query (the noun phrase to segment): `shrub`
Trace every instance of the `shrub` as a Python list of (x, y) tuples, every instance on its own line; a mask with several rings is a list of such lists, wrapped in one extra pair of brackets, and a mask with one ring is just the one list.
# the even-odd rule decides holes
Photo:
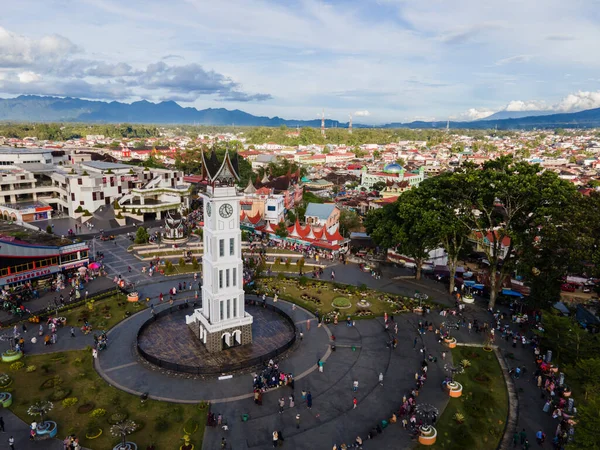
[(5, 387), (9, 386), (12, 382), (12, 381), (11, 377), (7, 374), (0, 374), (0, 387), (4, 388)]
[(103, 417), (107, 414), (106, 410), (101, 408), (96, 408), (98, 409), (93, 410), (91, 414), (90, 413), (90, 417), (94, 418), (98, 418)]
[(84, 210), (83, 215), (84, 216), (88, 217), (91, 216), (92, 216), (92, 215), (89, 210), (85, 209), (87, 210)]
[(108, 417), (108, 422), (111, 424), (115, 424), (123, 421), (127, 419), (128, 418), (128, 414), (124, 411), (120, 411), (110, 415), (109, 419)]
[(192, 260), (192, 267), (194, 270), (198, 270), (200, 266), (198, 261), (196, 257), (195, 256)]
[(83, 213), (84, 211), (82, 206), (81, 205), (77, 207), (75, 211), (75, 213)]
[(453, 417), (454, 420), (459, 424), (460, 424), (464, 423), (465, 417), (462, 413), (458, 412), (456, 412)]
[(461, 365), (464, 367), (462, 368), (467, 368), (471, 366), (471, 362), (467, 359), (463, 359), (461, 362)]
[(27, 366), (25, 370), (26, 370), (27, 373), (30, 373), (36, 371), (37, 367), (34, 365), (30, 365), (28, 366)]
[(345, 308), (351, 306), (351, 304), (349, 300), (347, 298), (343, 297), (338, 297), (333, 300), (333, 306), (336, 307), (341, 308)]
[(10, 365), (10, 370), (17, 371), (23, 368), (26, 365), (21, 361), (16, 361)]
[(161, 416), (159, 417), (158, 417), (155, 423), (155, 428), (154, 426), (155, 431), (160, 432), (164, 432), (168, 430), (170, 426), (169, 422), (165, 417)]
[(301, 276), (298, 281), (299, 285), (302, 286), (306, 286), (308, 282), (308, 278), (305, 276)]
[(185, 260), (182, 256), (181, 259), (180, 257), (178, 263), (181, 268), (184, 268), (186, 264)]
[(63, 407), (65, 407), (65, 408), (73, 406), (78, 403), (78, 398), (74, 397), (68, 397), (70, 398), (65, 398), (62, 402)]
[(171, 261), (167, 260), (165, 264), (165, 273), (170, 274), (174, 272), (174, 267)]
[(71, 390), (60, 387), (57, 387), (52, 393), (49, 397), (51, 401), (60, 401), (66, 398), (71, 394)]
[(52, 234), (53, 232), (52, 227), (51, 225), (47, 225), (46, 230), (46, 231), (48, 234)]

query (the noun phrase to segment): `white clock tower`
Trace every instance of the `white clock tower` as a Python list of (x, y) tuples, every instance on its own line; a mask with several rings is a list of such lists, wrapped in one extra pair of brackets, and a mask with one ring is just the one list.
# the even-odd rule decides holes
[(203, 279), (202, 296), (202, 308), (196, 309), (192, 315), (186, 317), (186, 322), (189, 327), (204, 344), (209, 352), (218, 352), (234, 346), (252, 343), (252, 327), (253, 317), (244, 311), (243, 268), (240, 222), (240, 198), (234, 184), (239, 181), (237, 156), (232, 158), (226, 153), (223, 161), (219, 162), (213, 149), (209, 160), (202, 154), (203, 175), (208, 182), (206, 192), (202, 194), (204, 209), (204, 221), (203, 238), (204, 252), (202, 262)]

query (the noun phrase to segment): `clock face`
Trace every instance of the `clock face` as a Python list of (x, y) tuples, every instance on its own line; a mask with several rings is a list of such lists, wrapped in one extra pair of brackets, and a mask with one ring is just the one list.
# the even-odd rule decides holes
[(229, 204), (223, 204), (219, 209), (219, 214), (224, 218), (229, 218), (233, 213), (233, 207)]
[(206, 211), (208, 216), (210, 217), (211, 215), (211, 203), (207, 203), (206, 206)]

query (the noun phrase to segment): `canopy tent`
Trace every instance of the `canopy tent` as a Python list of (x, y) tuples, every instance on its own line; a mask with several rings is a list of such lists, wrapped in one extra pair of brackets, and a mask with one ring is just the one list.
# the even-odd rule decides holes
[(502, 294), (508, 296), (513, 296), (515, 297), (522, 298), (523, 296), (524, 295), (519, 292), (515, 291), (511, 289), (503, 288), (502, 290)]
[(466, 287), (474, 287), (475, 285), (475, 281), (471, 280), (468, 280), (464, 281), (465, 288)]
[(554, 304), (553, 307), (554, 308), (564, 315), (568, 316), (570, 313), (569, 309), (561, 302), (558, 302)]

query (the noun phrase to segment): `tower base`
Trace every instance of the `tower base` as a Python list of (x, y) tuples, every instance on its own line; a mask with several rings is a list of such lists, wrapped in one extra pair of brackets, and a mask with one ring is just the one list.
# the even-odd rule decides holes
[(209, 325), (202, 315), (188, 316), (186, 320), (188, 326), (193, 333), (205, 346), (208, 352), (213, 353), (220, 352), (235, 347), (252, 343), (252, 316), (246, 313), (245, 320), (238, 322), (243, 322), (228, 327), (220, 328), (215, 331), (214, 327)]

